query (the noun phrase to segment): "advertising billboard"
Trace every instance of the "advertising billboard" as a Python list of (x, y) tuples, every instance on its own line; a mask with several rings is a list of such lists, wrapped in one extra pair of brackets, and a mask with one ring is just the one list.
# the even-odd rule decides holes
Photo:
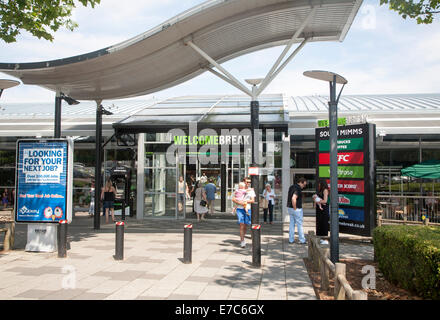
[[(375, 125), (366, 123), (364, 124), (338, 126), (337, 154), (338, 170), (338, 195), (339, 217), (339, 231), (344, 233), (367, 236), (371, 236), (375, 223), (376, 202), (375, 191)], [(317, 128), (315, 131), (316, 143), (316, 158), (318, 162), (316, 173), (317, 180), (324, 179), (330, 187), (330, 152), (329, 127), (324, 128)], [(318, 187), (318, 180), (316, 184)]]
[(71, 221), (72, 215), (73, 160), (73, 143), (71, 139), (23, 139), (17, 141), (16, 196), (15, 217), (15, 221), (19, 223), (59, 223), (60, 220), (66, 220)]

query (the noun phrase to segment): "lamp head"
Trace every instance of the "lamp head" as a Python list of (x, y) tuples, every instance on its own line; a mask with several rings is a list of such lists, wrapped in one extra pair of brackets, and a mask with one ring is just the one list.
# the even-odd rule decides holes
[(316, 70), (312, 70), (310, 71), (304, 71), (303, 75), (311, 78), (325, 81), (329, 82), (333, 82), (335, 78), (336, 79), (336, 83), (341, 84), (347, 84), (348, 82), (345, 78), (333, 72), (327, 71)]
[(261, 78), (257, 78), (253, 79), (245, 79), (246, 82), (251, 85), (255, 86), (261, 83), (264, 80)]
[(70, 105), (78, 105), (80, 102), (70, 97), (63, 94), (61, 94), (60, 97)]

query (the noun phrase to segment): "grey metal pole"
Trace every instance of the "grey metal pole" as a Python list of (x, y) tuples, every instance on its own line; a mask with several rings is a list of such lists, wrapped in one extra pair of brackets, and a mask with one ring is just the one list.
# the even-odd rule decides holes
[(183, 255), (184, 255), (183, 259), (183, 263), (188, 264), (192, 263), (192, 230), (193, 226), (192, 224), (188, 224), (184, 226), (184, 248)]
[(338, 175), (337, 152), (337, 117), (336, 84), (336, 76), (333, 76), (333, 80), (330, 84), (329, 120), (330, 146), (330, 182), (331, 198), (330, 231), (330, 260), (334, 263), (339, 262), (339, 230), (338, 195)]
[(125, 223), (123, 222), (118, 222), (114, 225), (116, 225), (115, 245), (115, 260), (123, 260), (124, 252), (124, 227)]
[[(251, 124), (252, 146), (252, 153), (251, 162), (253, 167), (258, 167), (257, 163), (258, 151), (258, 144), (259, 142), (257, 138), (258, 137), (259, 121), (259, 102), (254, 99), (251, 102), (250, 110), (251, 116)], [(251, 203), (251, 225), (259, 225), (259, 175), (251, 175), (251, 186), (256, 194), (255, 199), (255, 203)], [(261, 267), (261, 246), (260, 244), (261, 240), (261, 236), (259, 228), (255, 234), (252, 229), (252, 265), (256, 267)]]
[(96, 117), (96, 131), (95, 138), (96, 136), (95, 149), (95, 155), (96, 159), (95, 168), (95, 194), (94, 227), (95, 231), (100, 229), (100, 200), (102, 179), (101, 178), (101, 168), (102, 164), (101, 153), (102, 126), (102, 106), (99, 102), (97, 106)]
[(61, 136), (61, 109), (62, 99), (57, 92), (57, 96), (55, 98), (55, 110), (54, 129), (54, 137), (56, 138), (60, 138)]
[(61, 258), (65, 258), (67, 255), (67, 227), (68, 223), (67, 220), (60, 220), (59, 223), (57, 232), (58, 248), (58, 257)]
[(252, 266), (257, 268), (261, 267), (261, 225), (257, 224), (252, 224), (252, 247), (253, 255)]

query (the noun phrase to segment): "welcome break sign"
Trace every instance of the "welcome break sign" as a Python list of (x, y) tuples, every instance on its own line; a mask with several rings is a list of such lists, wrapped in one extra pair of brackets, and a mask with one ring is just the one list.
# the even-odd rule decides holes
[[(337, 145), (338, 155), (337, 159), (338, 163), (339, 227), (340, 232), (365, 236), (371, 236), (375, 223), (376, 202), (375, 191), (375, 124), (365, 124), (338, 126), (338, 138)], [(319, 179), (325, 179), (330, 188), (330, 152), (329, 127), (325, 128), (319, 128), (315, 129), (317, 159), (318, 161), (316, 177), (317, 177), (317, 187)]]

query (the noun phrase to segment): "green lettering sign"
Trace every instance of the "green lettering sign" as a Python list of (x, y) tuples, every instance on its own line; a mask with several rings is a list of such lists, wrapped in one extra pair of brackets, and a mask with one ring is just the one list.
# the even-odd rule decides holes
[[(362, 166), (338, 166), (338, 178), (364, 178), (364, 167)], [(322, 178), (329, 178), (330, 176), (330, 166), (320, 166), (319, 169), (319, 177)]]
[[(340, 151), (362, 150), (363, 150), (364, 147), (363, 142), (364, 138), (346, 138), (348, 139), (343, 139), (337, 140), (338, 145), (337, 146), (337, 150)], [(328, 140), (320, 140), (319, 143), (319, 151), (322, 152), (326, 152), (330, 151), (330, 141)]]
[[(329, 120), (325, 119), (326, 120), (318, 120), (318, 127), (328, 127), (329, 125)], [(346, 125), (346, 118), (338, 118), (338, 126), (342, 125)]]

